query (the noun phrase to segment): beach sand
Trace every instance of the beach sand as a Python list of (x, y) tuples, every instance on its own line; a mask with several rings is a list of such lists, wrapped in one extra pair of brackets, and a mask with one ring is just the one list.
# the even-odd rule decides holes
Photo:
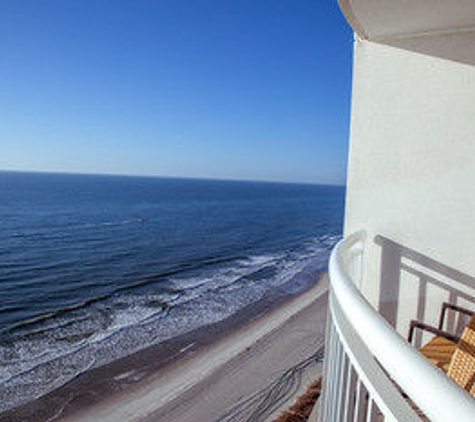
[[(228, 336), (174, 363), (164, 371), (146, 379), (132, 390), (112, 397), (63, 421), (155, 421), (180, 421), (247, 420), (254, 411), (253, 421), (270, 419), (289, 404), (311, 381), (321, 374), (321, 363), (310, 364), (290, 387), (289, 398), (280, 402), (278, 407), (269, 412), (257, 409), (259, 402), (247, 407), (245, 401), (260, 392), (271, 392), (268, 387), (290, 369), (316, 353), (323, 344), (327, 296), (325, 292), (328, 284), (323, 279), (317, 285), (303, 294), (284, 303)], [(263, 394), (257, 396), (264, 399)]]
[(129, 421), (151, 422), (156, 421), (204, 422), (215, 421), (258, 421), (271, 420), (291, 404), (322, 371), (322, 358), (327, 307), (328, 280), (323, 275), (316, 285), (303, 293), (285, 300), (263, 314), (255, 315), (246, 322), (227, 321), (174, 340), (173, 345), (162, 344), (85, 374), (62, 389), (31, 404), (0, 416), (0, 421), (39, 420), (124, 422)]

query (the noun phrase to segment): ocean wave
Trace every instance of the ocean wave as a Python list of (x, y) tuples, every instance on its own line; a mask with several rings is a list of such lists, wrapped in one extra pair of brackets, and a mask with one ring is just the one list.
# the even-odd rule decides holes
[(340, 236), (320, 236), (305, 243), (300, 249), (253, 255), (244, 258), (230, 257), (213, 257), (202, 259), (200, 267), (197, 263), (144, 277), (123, 288), (118, 288), (111, 294), (80, 302), (55, 312), (48, 312), (10, 327), (0, 341), (0, 394), (3, 399), (0, 405), (1, 411), (38, 397), (64, 384), (86, 370), (103, 365), (144, 348), (229, 317), (245, 307), (280, 289), (285, 293), (295, 292), (308, 286), (317, 272), (325, 269), (330, 249)]
[(43, 220), (40, 225), (35, 224), (31, 224), (25, 227), (23, 220), (18, 220), (18, 225), (11, 225), (9, 229), (10, 230), (9, 237), (16, 238), (25, 238), (45, 235), (46, 234), (56, 235), (58, 233), (62, 233), (66, 234), (71, 230), (95, 229), (102, 227), (121, 226), (142, 223), (148, 220), (144, 218), (135, 218), (103, 221), (83, 222), (79, 222), (73, 218), (66, 218), (64, 222), (58, 222), (57, 218), (51, 221), (46, 227)]

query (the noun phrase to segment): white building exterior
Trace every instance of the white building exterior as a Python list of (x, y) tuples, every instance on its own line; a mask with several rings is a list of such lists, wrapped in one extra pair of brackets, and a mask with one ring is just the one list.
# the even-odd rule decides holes
[[(345, 236), (365, 231), (363, 254), (352, 252), (363, 244), (360, 236), (353, 236), (335, 251), (330, 268), (333, 290), (327, 352), (327, 377), (320, 421), (353, 420), (420, 420), (421, 412), (414, 411), (414, 403), (432, 420), (444, 421), (475, 420), (475, 400), (405, 342), (410, 321), (415, 320), (437, 325), (442, 303), (448, 302), (475, 310), (475, 0), (340, 0), (340, 7), (355, 32), (351, 128), (345, 224)], [(347, 282), (356, 283), (363, 296), (372, 306), (370, 312), (360, 300)], [(457, 332), (459, 320), (450, 314), (447, 327)], [(413, 396), (416, 380), (420, 378), (420, 393)], [(415, 345), (421, 345), (429, 337), (419, 335)], [(367, 406), (357, 415), (350, 406)], [(382, 348), (374, 336), (377, 331)], [(443, 410), (455, 408), (452, 414)]]

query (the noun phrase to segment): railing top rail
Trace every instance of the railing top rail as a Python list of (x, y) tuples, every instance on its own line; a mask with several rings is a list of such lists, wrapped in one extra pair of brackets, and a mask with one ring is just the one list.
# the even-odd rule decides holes
[(465, 422), (473, 422), (475, 418), (475, 400), (466, 392), (448, 377), (443, 375), (440, 371), (399, 335), (383, 317), (374, 309), (357, 288), (348, 275), (345, 264), (345, 256), (356, 244), (364, 242), (365, 232), (358, 232), (338, 242), (330, 257), (329, 270), (332, 290), (342, 309), (348, 312), (347, 318), (353, 322), (353, 328), (375, 358), (389, 375), (404, 391), (415, 404), (434, 422), (446, 422), (450, 421)]

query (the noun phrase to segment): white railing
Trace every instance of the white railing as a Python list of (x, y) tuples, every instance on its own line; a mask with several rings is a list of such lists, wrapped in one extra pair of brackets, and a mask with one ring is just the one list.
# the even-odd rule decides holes
[(429, 419), (434, 422), (475, 422), (475, 400), (467, 393), (427, 360), (398, 334), (362, 295), (356, 285), (361, 272), (360, 264), (364, 243), (364, 232), (359, 232), (339, 242), (334, 249), (330, 258), (329, 269), (331, 285), (329, 319), (328, 317), (324, 391), (319, 414), (320, 422), (350, 421), (354, 422), (397, 421), (409, 422)]

